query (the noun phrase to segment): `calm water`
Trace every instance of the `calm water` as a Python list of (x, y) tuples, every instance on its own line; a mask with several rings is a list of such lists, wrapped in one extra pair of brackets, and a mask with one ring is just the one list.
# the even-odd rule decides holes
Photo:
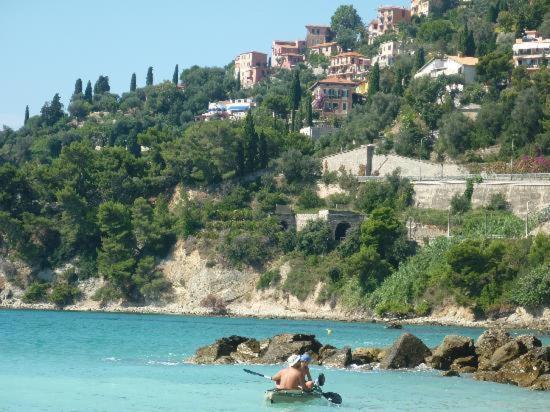
[[(321, 321), (294, 321), (84, 313), (0, 311), (0, 411), (185, 411), (336, 410), (322, 399), (318, 404), (287, 407), (266, 405), (263, 400), (263, 392), (271, 383), (243, 373), (241, 366), (198, 366), (186, 364), (183, 360), (193, 354), (196, 349), (222, 336), (236, 334), (261, 338), (284, 332), (316, 333), (321, 342), (341, 346), (386, 346), (391, 344), (403, 331), (387, 330), (380, 325)], [(531, 392), (511, 386), (472, 381), (469, 377), (455, 378), (442, 378), (432, 371), (368, 372), (325, 370), (327, 381), (324, 389), (340, 393), (344, 400), (341, 410), (444, 410), (494, 411), (509, 410), (533, 411), (550, 410), (550, 393)], [(460, 334), (476, 338), (482, 330), (445, 327), (411, 326), (404, 329), (417, 335), (429, 346), (436, 346), (446, 334)], [(253, 366), (256, 370), (270, 375), (278, 369), (273, 366)], [(540, 336), (546, 344), (550, 344), (550, 336)], [(326, 328), (334, 329), (333, 335), (327, 337)], [(314, 376), (321, 369), (313, 368)]]

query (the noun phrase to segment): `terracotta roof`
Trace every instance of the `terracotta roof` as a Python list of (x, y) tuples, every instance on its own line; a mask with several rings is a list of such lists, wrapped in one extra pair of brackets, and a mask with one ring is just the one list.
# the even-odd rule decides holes
[(329, 30), (331, 26), (327, 25), (322, 25), (310, 24), (305, 26), (307, 28), (313, 27), (324, 28), (329, 28)]
[(339, 84), (346, 85), (355, 86), (358, 84), (357, 83), (346, 79), (335, 77), (328, 77), (324, 79), (317, 82), (317, 84)]
[(345, 57), (354, 57), (367, 58), (367, 57), (357, 52), (344, 52), (332, 57), (332, 58)]
[(321, 43), (317, 45), (309, 47), (313, 49), (314, 48), (329, 47), (335, 45), (337, 45), (337, 42), (328, 42), (324, 43)]
[(471, 66), (474, 66), (478, 64), (478, 58), (472, 57), (449, 56), (448, 56), (446, 56), (450, 59), (460, 64)]

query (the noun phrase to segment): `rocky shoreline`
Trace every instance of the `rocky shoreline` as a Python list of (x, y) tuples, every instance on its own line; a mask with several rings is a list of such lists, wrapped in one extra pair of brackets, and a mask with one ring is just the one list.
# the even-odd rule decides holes
[(513, 385), (534, 390), (550, 390), (550, 346), (543, 346), (538, 338), (532, 335), (523, 335), (513, 338), (503, 328), (493, 328), (485, 331), (475, 342), (472, 338), (448, 334), (437, 348), (430, 349), (417, 337), (409, 333), (402, 334), (390, 348), (355, 348), (345, 347), (338, 349), (333, 346), (321, 344), (314, 335), (300, 334), (282, 334), (266, 339), (260, 340), (236, 335), (219, 339), (210, 345), (199, 348), (189, 362), (197, 364), (273, 364), (284, 363), (290, 355), (307, 353), (311, 355), (314, 364), (335, 368), (346, 368), (353, 367), (367, 370), (376, 368), (385, 369), (407, 369), (425, 365), (441, 372), (441, 376), (456, 377), (463, 373), (470, 374), (474, 380), (494, 382)]

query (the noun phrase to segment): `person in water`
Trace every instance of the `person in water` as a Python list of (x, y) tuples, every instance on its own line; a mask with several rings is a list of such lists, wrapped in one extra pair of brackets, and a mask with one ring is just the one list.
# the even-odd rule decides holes
[(301, 370), (304, 378), (306, 382), (311, 382), (313, 381), (309, 368), (309, 363), (310, 363), (312, 359), (310, 355), (307, 353), (305, 353), (300, 356), (301, 366)]
[(287, 361), (289, 366), (286, 368), (280, 371), (271, 378), (276, 384), (276, 389), (293, 390), (299, 390), (310, 391), (313, 387), (313, 381), (306, 382), (304, 376), (302, 368), (302, 364), (300, 355), (291, 355)]

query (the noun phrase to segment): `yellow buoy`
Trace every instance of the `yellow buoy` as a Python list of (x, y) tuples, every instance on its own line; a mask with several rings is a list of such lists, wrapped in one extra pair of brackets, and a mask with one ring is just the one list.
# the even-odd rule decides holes
[(327, 334), (330, 335), (331, 335), (333, 331), (331, 330), (333, 329), (325, 329), (327, 330)]

